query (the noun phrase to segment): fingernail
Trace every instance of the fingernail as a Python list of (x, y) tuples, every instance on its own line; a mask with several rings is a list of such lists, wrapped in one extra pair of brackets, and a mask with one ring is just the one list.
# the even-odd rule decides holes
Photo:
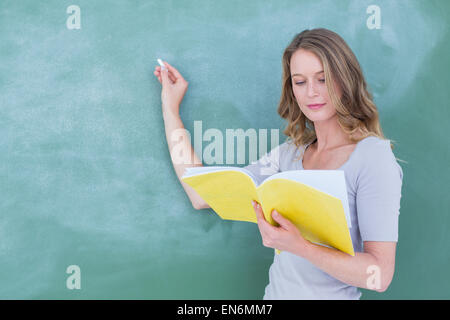
[(252, 206), (255, 207), (255, 201), (252, 200)]

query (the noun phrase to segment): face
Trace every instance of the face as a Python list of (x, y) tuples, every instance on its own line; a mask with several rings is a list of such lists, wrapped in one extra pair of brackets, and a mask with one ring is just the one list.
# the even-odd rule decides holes
[[(328, 120), (336, 115), (335, 105), (334, 107), (328, 93), (323, 66), (319, 58), (313, 53), (300, 48), (292, 55), (290, 63), (291, 80), (294, 95), (301, 110), (309, 120), (314, 122)], [(335, 85), (335, 92), (340, 93), (339, 88)]]

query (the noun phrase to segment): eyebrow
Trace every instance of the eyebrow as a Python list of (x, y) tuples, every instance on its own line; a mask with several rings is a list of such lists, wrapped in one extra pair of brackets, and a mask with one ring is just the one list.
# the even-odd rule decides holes
[[(296, 76), (304, 76), (302, 74), (298, 73), (294, 74), (292, 74), (291, 77)], [(317, 72), (314, 74), (319, 74), (325, 72), (322, 70)]]

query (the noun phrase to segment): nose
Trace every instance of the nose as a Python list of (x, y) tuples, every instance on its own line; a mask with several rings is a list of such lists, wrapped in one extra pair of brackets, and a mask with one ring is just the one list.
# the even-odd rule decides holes
[(309, 81), (308, 84), (307, 91), (308, 97), (313, 97), (317, 95), (317, 93), (315, 89), (315, 85), (314, 85), (313, 81)]

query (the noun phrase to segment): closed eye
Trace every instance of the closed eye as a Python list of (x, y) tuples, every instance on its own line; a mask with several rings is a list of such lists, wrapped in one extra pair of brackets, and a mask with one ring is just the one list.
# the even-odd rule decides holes
[[(302, 85), (306, 82), (302, 81), (299, 81), (301, 82), (299, 82), (294, 83), (298, 85)], [(325, 81), (325, 79), (319, 79), (320, 82), (324, 83)]]

